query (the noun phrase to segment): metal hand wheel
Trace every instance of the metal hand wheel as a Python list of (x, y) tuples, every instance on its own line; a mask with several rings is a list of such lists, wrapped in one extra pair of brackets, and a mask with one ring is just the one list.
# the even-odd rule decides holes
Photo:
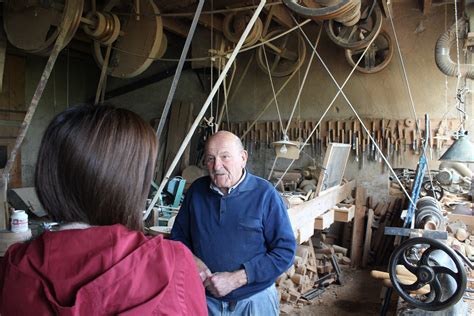
[[(393, 286), (399, 295), (408, 303), (418, 308), (425, 310), (434, 311), (443, 310), (453, 305), (459, 301), (463, 295), (466, 287), (467, 281), (466, 273), (462, 262), (454, 251), (441, 242), (433, 239), (425, 238), (412, 238), (401, 244), (391, 255), (389, 266), (389, 272), (391, 281)], [(414, 275), (410, 277), (401, 277), (397, 273), (397, 265), (401, 265)], [(414, 295), (410, 293), (419, 290), (428, 285), (430, 290), (426, 294)], [(447, 260), (454, 269), (440, 264), (439, 262)], [(455, 289), (450, 288), (446, 282), (454, 283), (457, 285)]]

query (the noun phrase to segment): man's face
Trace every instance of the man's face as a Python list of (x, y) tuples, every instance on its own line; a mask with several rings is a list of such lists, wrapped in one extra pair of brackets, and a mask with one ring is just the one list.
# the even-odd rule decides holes
[(245, 167), (247, 159), (247, 152), (240, 147), (233, 134), (218, 134), (213, 136), (208, 142), (206, 152), (205, 159), (209, 174), (214, 185), (218, 187), (222, 192), (227, 193), (229, 188), (235, 185), (240, 179), (243, 173), (243, 168)]

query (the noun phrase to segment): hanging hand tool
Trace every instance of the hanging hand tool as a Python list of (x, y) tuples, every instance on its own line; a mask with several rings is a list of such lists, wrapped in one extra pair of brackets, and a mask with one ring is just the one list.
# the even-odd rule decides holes
[(355, 161), (358, 162), (359, 162), (359, 140), (358, 131), (357, 131), (353, 133), (357, 136), (355, 136), (355, 141), (353, 145), (354, 146), (355, 144)]
[(420, 154), (419, 153), (418, 148), (418, 141), (416, 133), (416, 130), (414, 130), (412, 131), (413, 135), (413, 148), (416, 155)]

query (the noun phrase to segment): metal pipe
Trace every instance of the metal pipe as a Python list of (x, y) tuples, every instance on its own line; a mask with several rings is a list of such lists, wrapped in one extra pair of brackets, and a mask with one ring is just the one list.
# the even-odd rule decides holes
[(223, 81), (241, 48), (245, 40), (250, 32), (265, 4), (267, 0), (261, 0), (258, 6), (240, 38), (237, 44), (219, 77), (209, 95), (207, 99), (202, 107), (200, 112), (194, 121), (189, 131), (179, 149), (157, 191), (157, 192), (144, 215), (144, 220), (148, 217), (168, 181), (171, 174), (176, 166), (189, 142), (195, 130), (201, 121), (209, 106), (213, 98)]
[(449, 30), (442, 34), (437, 41), (435, 48), (435, 60), (438, 67), (444, 74), (450, 76), (455, 77), (459, 76), (466, 77), (470, 79), (474, 79), (474, 66), (469, 64), (459, 64), (453, 61), (450, 56), (450, 51), (451, 47), (456, 41), (456, 33), (457, 31), (457, 37), (461, 39), (465, 38), (467, 34), (467, 23), (466, 19), (459, 19), (456, 31), (456, 23), (452, 25)]

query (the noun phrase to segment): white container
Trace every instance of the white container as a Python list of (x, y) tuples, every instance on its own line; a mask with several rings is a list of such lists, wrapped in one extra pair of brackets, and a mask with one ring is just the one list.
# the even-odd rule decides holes
[(28, 231), (28, 216), (24, 210), (14, 210), (11, 217), (11, 231), (16, 233)]

